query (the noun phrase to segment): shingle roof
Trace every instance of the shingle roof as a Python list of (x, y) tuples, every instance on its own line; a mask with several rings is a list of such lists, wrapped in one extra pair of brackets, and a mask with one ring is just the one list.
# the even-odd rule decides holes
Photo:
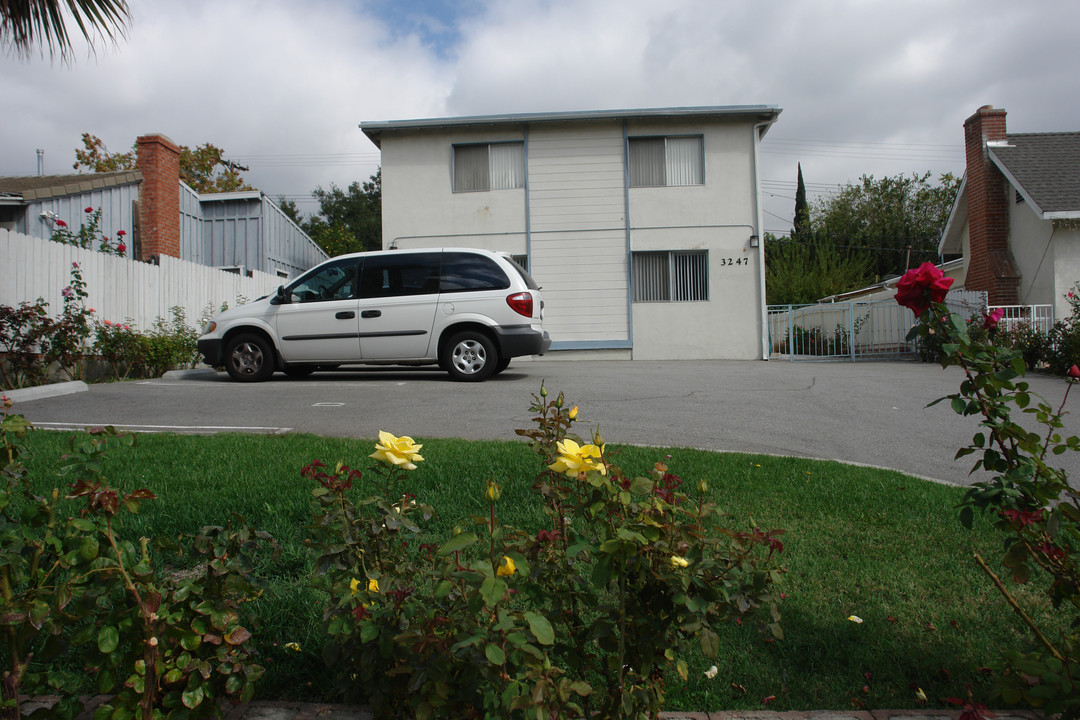
[(139, 171), (118, 171), (106, 173), (88, 173), (57, 175), (10, 177), (0, 177), (0, 195), (11, 196), (21, 196), (25, 201), (74, 194), (86, 191), (140, 182), (142, 177)]
[(1022, 195), (1043, 217), (1080, 217), (1080, 132), (1051, 133), (1007, 134), (1007, 144), (993, 144), (989, 146), (990, 157)]

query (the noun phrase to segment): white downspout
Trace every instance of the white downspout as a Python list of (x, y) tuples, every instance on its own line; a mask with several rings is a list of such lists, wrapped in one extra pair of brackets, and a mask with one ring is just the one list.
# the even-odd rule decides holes
[(768, 360), (770, 355), (770, 347), (768, 333), (768, 320), (766, 299), (764, 246), (765, 242), (763, 228), (763, 210), (761, 201), (759, 148), (762, 128), (768, 128), (775, 121), (770, 121), (755, 124), (753, 128), (754, 132), (753, 145), (754, 171), (755, 233), (758, 239), (757, 248), (758, 252), (759, 288), (759, 310), (761, 341), (761, 360)]

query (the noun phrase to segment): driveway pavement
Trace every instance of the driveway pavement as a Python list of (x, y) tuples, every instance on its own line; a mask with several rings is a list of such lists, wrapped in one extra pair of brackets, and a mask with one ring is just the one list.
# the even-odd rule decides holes
[[(210, 432), (302, 432), (371, 439), (382, 429), (421, 438), (517, 439), (513, 429), (529, 426), (528, 401), (544, 379), (551, 393), (565, 392), (569, 403), (580, 405), (580, 420), (586, 428), (598, 427), (608, 442), (687, 447), (841, 460), (895, 469), (918, 476), (958, 484), (967, 484), (973, 459), (952, 460), (957, 448), (969, 442), (978, 428), (977, 419), (954, 415), (947, 402), (928, 408), (927, 403), (959, 389), (961, 371), (908, 361), (863, 363), (762, 361), (565, 361), (548, 359), (516, 362), (501, 375), (481, 384), (451, 383), (443, 372), (430, 370), (368, 369), (317, 374), (299, 381), (279, 375), (262, 384), (240, 384), (210, 370), (178, 372), (157, 380), (90, 385), (85, 392), (20, 400), (15, 408), (40, 428), (64, 428), (111, 424), (139, 431)], [(1031, 376), (1032, 388), (1057, 406), (1067, 385), (1059, 378)], [(1080, 458), (1073, 452), (1058, 458), (1072, 477), (1080, 478)], [(1080, 434), (1080, 420), (1074, 414), (1066, 417), (1065, 434)], [(1080, 403), (1080, 390), (1068, 405)]]

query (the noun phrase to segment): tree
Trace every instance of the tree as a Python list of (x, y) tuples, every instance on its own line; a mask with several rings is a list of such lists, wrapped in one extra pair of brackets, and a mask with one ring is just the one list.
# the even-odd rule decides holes
[[(349, 184), (349, 189), (343, 191), (331, 182), (329, 191), (317, 187), (311, 194), (319, 203), (319, 217), (310, 219), (311, 229), (308, 233), (318, 243), (312, 231), (318, 229), (317, 219), (329, 228), (342, 229), (352, 236), (354, 242), (344, 244), (352, 249), (342, 249), (341, 253), (354, 253), (360, 250), (374, 250), (382, 247), (382, 167), (363, 184), (354, 181)], [(340, 247), (343, 236), (335, 230), (338, 243), (334, 247)], [(325, 252), (334, 254), (327, 246)]]
[(768, 305), (812, 303), (827, 296), (866, 286), (874, 280), (871, 270), (872, 257), (867, 253), (854, 249), (837, 248), (812, 235), (784, 238), (765, 234), (766, 296)]
[(380, 249), (382, 244), (381, 199), (381, 167), (368, 181), (361, 183), (353, 181), (344, 192), (331, 182), (329, 191), (319, 187), (311, 193), (320, 203), (320, 214), (310, 218), (302, 224), (306, 232), (332, 256), (351, 252)]
[(934, 262), (938, 260), (937, 246), (959, 188), (959, 179), (948, 173), (941, 175), (937, 186), (930, 182), (931, 173), (907, 177), (901, 174), (876, 180), (872, 176), (862, 175), (857, 183), (841, 186), (835, 194), (818, 198), (812, 207), (811, 215), (818, 242), (840, 249), (864, 250), (873, 256), (872, 273), (878, 278), (902, 274), (907, 268), (914, 267), (925, 261)]
[(0, 44), (11, 47), (17, 55), (28, 57), (36, 45), (48, 50), (53, 58), (58, 52), (62, 60), (68, 60), (73, 49), (66, 16), (70, 14), (83, 37), (93, 46), (95, 35), (113, 42), (118, 35), (123, 35), (130, 17), (127, 0), (0, 0)]
[(794, 223), (791, 235), (794, 238), (804, 239), (811, 236), (810, 208), (807, 202), (805, 185), (801, 168), (801, 163), (798, 163), (797, 186), (795, 201), (794, 218)]
[(302, 226), (303, 222), (302, 216), (297, 205), (294, 201), (289, 199), (284, 196), (279, 196), (277, 202), (279, 207), (286, 216), (299, 226)]
[[(187, 146), (180, 146), (180, 179), (199, 193), (230, 192), (255, 189), (246, 183), (240, 173), (249, 169), (224, 158), (224, 151), (209, 142), (192, 149)], [(134, 146), (127, 153), (114, 153), (109, 151), (101, 139), (89, 133), (82, 133), (83, 149), (76, 149), (74, 169), (86, 168), (94, 172), (107, 172), (136, 169), (137, 164), (137, 153)]]

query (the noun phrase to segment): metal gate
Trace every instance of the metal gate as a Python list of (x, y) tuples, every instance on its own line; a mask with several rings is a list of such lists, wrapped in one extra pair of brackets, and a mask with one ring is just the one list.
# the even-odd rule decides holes
[[(916, 321), (911, 310), (898, 304), (893, 297), (881, 300), (803, 305), (768, 305), (768, 321), (771, 356), (795, 361), (852, 360), (916, 357), (917, 343), (905, 341), (907, 334)], [(986, 292), (955, 291), (949, 293), (945, 301), (950, 310), (967, 317), (982, 312), (986, 305)]]

